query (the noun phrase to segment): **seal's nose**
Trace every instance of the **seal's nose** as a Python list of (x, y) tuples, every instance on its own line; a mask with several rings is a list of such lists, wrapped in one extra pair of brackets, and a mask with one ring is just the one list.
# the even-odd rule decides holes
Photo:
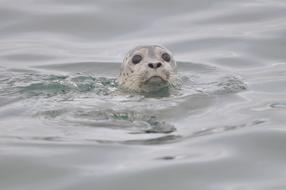
[(158, 62), (159, 63), (148, 63), (148, 66), (153, 69), (156, 69), (162, 66), (162, 63)]

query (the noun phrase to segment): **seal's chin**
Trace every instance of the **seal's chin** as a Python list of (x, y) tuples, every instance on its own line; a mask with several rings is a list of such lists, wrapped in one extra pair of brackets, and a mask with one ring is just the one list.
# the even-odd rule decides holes
[(149, 78), (143, 83), (148, 84), (150, 85), (151, 84), (157, 85), (156, 84), (158, 85), (166, 82), (162, 77), (158, 76), (153, 76)]
[(149, 78), (144, 82), (146, 86), (147, 85), (164, 85), (168, 82), (161, 77), (159, 76), (153, 76)]
[(155, 92), (160, 91), (160, 90), (165, 88), (168, 87), (168, 81), (164, 80), (162, 77), (158, 76), (154, 76), (150, 77), (146, 80), (145, 81), (141, 87), (141, 91), (144, 92)]

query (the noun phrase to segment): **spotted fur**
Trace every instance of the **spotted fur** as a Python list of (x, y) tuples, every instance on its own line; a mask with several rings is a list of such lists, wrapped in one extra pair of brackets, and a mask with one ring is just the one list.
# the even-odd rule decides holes
[[(164, 47), (157, 45), (150, 45), (146, 46), (138, 46), (129, 51), (125, 57), (121, 65), (120, 74), (118, 80), (120, 87), (127, 90), (137, 92), (147, 92), (159, 90), (161, 88), (168, 87), (168, 88), (176, 85), (177, 76), (176, 71), (176, 63), (170, 51)], [(140, 55), (144, 58), (137, 64), (132, 63), (132, 59), (134, 55)], [(172, 59), (169, 62), (165, 61), (162, 57), (162, 53), (168, 53)], [(150, 68), (149, 63), (161, 63), (161, 66), (157, 68)], [(149, 81), (152, 81), (155, 77), (160, 78), (159, 82), (153, 83)]]

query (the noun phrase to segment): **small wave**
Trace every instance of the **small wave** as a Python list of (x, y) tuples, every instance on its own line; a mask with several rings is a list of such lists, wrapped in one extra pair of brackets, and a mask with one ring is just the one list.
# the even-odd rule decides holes
[(117, 89), (117, 83), (115, 79), (99, 78), (88, 76), (77, 76), (73, 77), (57, 76), (53, 76), (42, 82), (34, 83), (28, 85), (20, 88), (20, 92), (24, 94), (28, 94), (31, 96), (37, 96), (41, 95), (52, 96), (60, 94), (75, 93), (80, 93), (93, 92), (98, 95), (107, 95)]
[(286, 102), (276, 102), (278, 103), (273, 103), (269, 106), (272, 108), (282, 108), (280, 109), (286, 108)]
[[(28, 70), (9, 70), (1, 69), (1, 84), (0, 94), (4, 97), (6, 102), (12, 102), (11, 109), (15, 109), (23, 110), (22, 107), (29, 110), (25, 112), (25, 117), (29, 117), (36, 122), (44, 121), (47, 125), (64, 126), (68, 131), (68, 127), (78, 128), (87, 127), (91, 130), (97, 130), (104, 129), (127, 134), (126, 138), (120, 141), (132, 144), (142, 143), (145, 144), (172, 142), (183, 138), (183, 136), (178, 137), (176, 133), (180, 127), (176, 122), (193, 114), (199, 114), (205, 111), (212, 103), (213, 97), (232, 93), (236, 93), (246, 89), (246, 86), (240, 78), (235, 76), (227, 76), (222, 72), (218, 72), (215, 67), (210, 67), (198, 64), (190, 64), (184, 63), (184, 67), (188, 67), (188, 73), (181, 72), (178, 81), (180, 83), (179, 88), (173, 88), (169, 93), (147, 94), (133, 94), (121, 91), (115, 78), (111, 76), (105, 77), (91, 73), (80, 73), (56, 74), (53, 70), (52, 74)], [(167, 138), (162, 137), (155, 137), (153, 140), (148, 137), (140, 138), (146, 134), (171, 135)], [(9, 109), (9, 103), (4, 105)], [(135, 136), (130, 141), (129, 136)], [(17, 114), (23, 113), (18, 110)], [(14, 98), (19, 102), (15, 103)], [(102, 136), (109, 136), (106, 133)]]
[(173, 133), (176, 129), (173, 125), (161, 120), (156, 116), (133, 111), (125, 111), (103, 110), (96, 111), (94, 110), (90, 111), (86, 110), (82, 110), (74, 109), (76, 110), (66, 109), (57, 109), (55, 110), (50, 110), (42, 112), (38, 112), (34, 117), (43, 117), (47, 119), (53, 120), (57, 120), (64, 125), (75, 125), (80, 126), (99, 127), (123, 130), (128, 130), (130, 134), (156, 133)]
[(212, 95), (223, 95), (237, 93), (243, 91), (247, 89), (247, 85), (243, 82), (243, 80), (236, 76), (225, 76), (211, 77), (207, 77), (203, 79), (201, 77), (194, 75), (190, 76), (182, 76), (184, 82), (189, 91), (192, 91), (198, 93), (202, 93)]

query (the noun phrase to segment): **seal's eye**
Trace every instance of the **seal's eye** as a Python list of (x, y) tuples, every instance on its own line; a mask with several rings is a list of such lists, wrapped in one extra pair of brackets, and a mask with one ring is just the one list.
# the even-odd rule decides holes
[(143, 59), (141, 55), (134, 55), (132, 59), (132, 62), (135, 64), (137, 64)]
[(169, 62), (171, 59), (170, 55), (167, 53), (163, 53), (161, 57), (162, 57), (163, 60)]

